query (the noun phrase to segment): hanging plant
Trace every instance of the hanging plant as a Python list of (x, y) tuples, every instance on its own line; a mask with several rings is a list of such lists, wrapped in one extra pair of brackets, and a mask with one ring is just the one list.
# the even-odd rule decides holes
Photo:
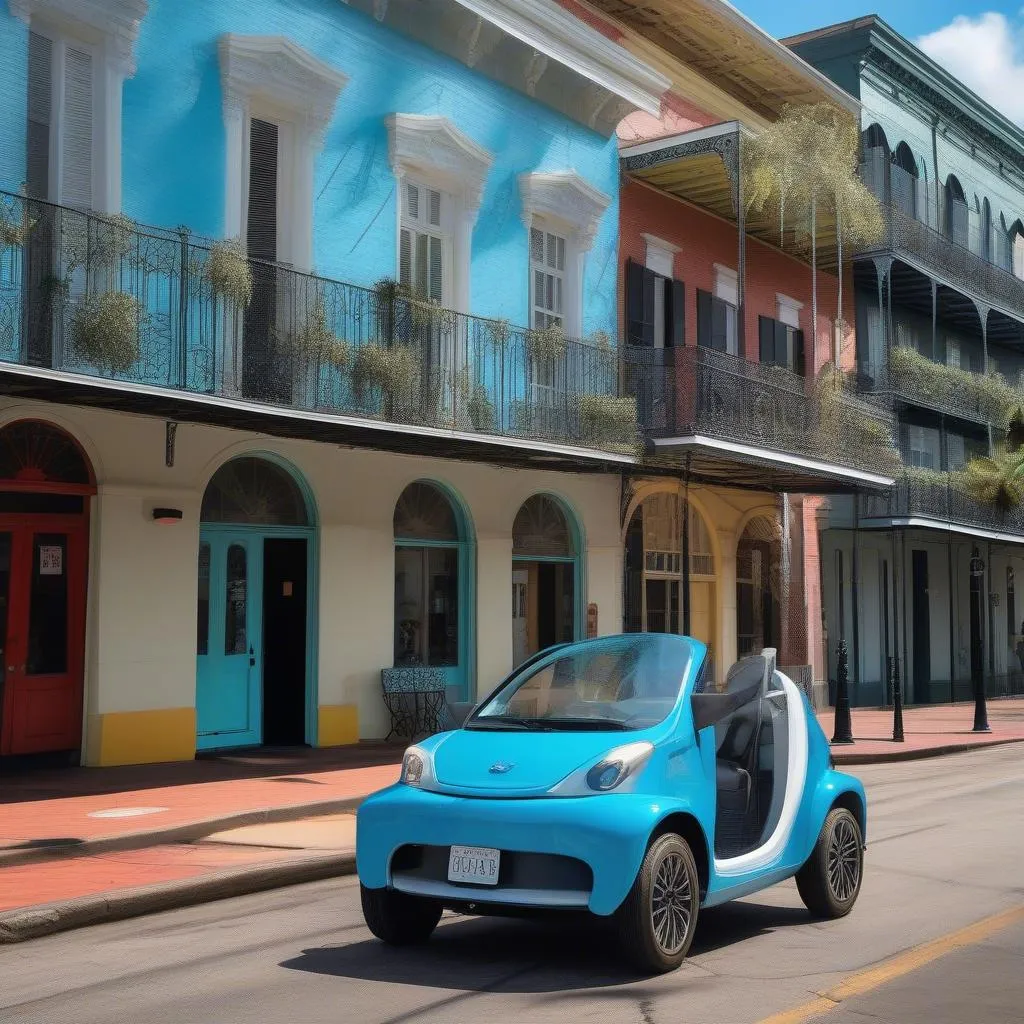
[(31, 231), (36, 225), (37, 221), (29, 216), (27, 211), (23, 206), (20, 218), (16, 219), (14, 210), (4, 204), (0, 209), (0, 245), (4, 248), (17, 248), (25, 244)]
[(120, 373), (127, 372), (140, 358), (140, 331), (145, 319), (144, 311), (135, 297), (123, 292), (106, 292), (83, 300), (75, 312), (72, 325), (74, 349), (82, 360), (98, 368)]
[(348, 343), (338, 338), (328, 325), (325, 305), (322, 298), (318, 298), (315, 303), (304, 324), (291, 333), (290, 340), (293, 348), (301, 356), (320, 365), (330, 366), (341, 372), (345, 370), (351, 358), (351, 350)]
[(371, 390), (379, 391), (386, 401), (403, 405), (412, 405), (418, 393), (420, 381), (420, 355), (417, 349), (408, 345), (398, 345), (390, 346), (373, 343), (358, 347), (353, 360), (351, 375), (352, 387), (357, 400), (362, 404)]
[(527, 350), (530, 357), (537, 362), (555, 362), (560, 360), (565, 356), (567, 348), (567, 341), (563, 328), (556, 324), (543, 329), (536, 329), (528, 331), (526, 335)]
[(636, 402), (633, 396), (618, 396), (585, 394), (580, 398), (580, 429), (583, 440), (594, 447), (631, 448), (636, 444), (639, 432)]
[(512, 328), (509, 320), (505, 319), (484, 321), (485, 336), (493, 348), (497, 350), (503, 350), (508, 344), (512, 334)]
[(211, 247), (205, 269), (207, 279), (215, 296), (222, 296), (240, 310), (247, 308), (252, 300), (253, 277), (247, 253), (243, 244), (238, 238), (217, 242)]

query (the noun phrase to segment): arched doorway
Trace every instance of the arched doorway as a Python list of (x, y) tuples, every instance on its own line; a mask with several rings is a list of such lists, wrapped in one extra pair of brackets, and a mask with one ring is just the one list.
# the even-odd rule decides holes
[(581, 545), (577, 525), (556, 498), (545, 494), (535, 494), (520, 507), (513, 524), (513, 666), (517, 666), (537, 652), (553, 645), (576, 640), (580, 632), (580, 606), (582, 595), (580, 572)]
[(470, 527), (460, 505), (439, 485), (429, 481), (416, 481), (405, 488), (396, 504), (393, 521), (395, 548), (395, 667), (425, 667), (441, 669), (450, 700), (467, 700), (470, 674), (472, 612)]
[(0, 657), (0, 755), (22, 755), (80, 749), (83, 692), (89, 498), (96, 490), (92, 467), (74, 438), (46, 421), (21, 420), (0, 429), (0, 640), (4, 644)]
[(316, 705), (313, 675), (316, 613), (315, 514), (308, 494), (289, 469), (270, 457), (243, 456), (226, 463), (213, 475), (202, 498), (197, 625), (197, 748), (203, 750), (260, 745), (291, 746), (312, 742)]
[[(709, 529), (697, 509), (677, 494), (665, 492), (649, 496), (634, 510), (627, 530), (625, 558), (626, 587), (625, 600), (625, 631), (630, 632), (661, 632), (690, 635), (709, 646), (709, 680), (714, 678), (717, 587), (715, 564)], [(683, 547), (689, 552), (688, 571), (684, 576)], [(689, 580), (688, 595), (684, 595), (684, 583)]]
[(739, 658), (758, 653), (766, 647), (781, 648), (782, 639), (782, 617), (781, 541), (778, 529), (772, 521), (763, 516), (757, 516), (748, 521), (737, 546), (737, 653)]

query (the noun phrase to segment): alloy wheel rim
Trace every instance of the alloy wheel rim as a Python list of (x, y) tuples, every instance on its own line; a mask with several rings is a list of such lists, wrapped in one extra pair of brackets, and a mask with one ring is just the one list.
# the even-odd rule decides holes
[(844, 817), (839, 820), (833, 830), (827, 858), (827, 870), (829, 887), (834, 897), (841, 903), (845, 903), (852, 899), (857, 890), (860, 876), (860, 852), (859, 841), (852, 821)]
[(664, 954), (670, 956), (678, 953), (684, 946), (690, 931), (692, 916), (692, 892), (690, 879), (682, 855), (674, 852), (666, 855), (658, 866), (651, 894), (651, 910), (653, 927), (656, 941)]

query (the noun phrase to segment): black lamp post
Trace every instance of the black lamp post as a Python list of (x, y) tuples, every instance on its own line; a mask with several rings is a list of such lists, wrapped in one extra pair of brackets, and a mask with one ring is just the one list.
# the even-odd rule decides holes
[(838, 645), (838, 657), (837, 664), (835, 722), (832, 744), (853, 744), (852, 727), (848, 687), (848, 656), (846, 640), (839, 640)]
[[(985, 564), (978, 553), (978, 549), (974, 547), (970, 563), (971, 588), (972, 648), (980, 645), (980, 633), (983, 609), (982, 596), (982, 583), (985, 571)], [(988, 721), (982, 658), (981, 652), (972, 649), (972, 683), (974, 692), (975, 708), (973, 731), (986, 733), (991, 731)]]

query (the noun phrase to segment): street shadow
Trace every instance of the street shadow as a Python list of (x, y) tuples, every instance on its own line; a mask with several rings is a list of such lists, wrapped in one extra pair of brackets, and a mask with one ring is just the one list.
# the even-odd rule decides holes
[[(456, 991), (481, 991), (497, 985), (503, 992), (538, 995), (563, 991), (606, 989), (648, 981), (625, 966), (611, 924), (590, 918), (550, 923), (466, 917), (442, 925), (426, 945), (392, 949), (373, 939), (345, 945), (308, 949), (279, 965), (287, 969), (347, 979)], [(703, 911), (689, 957), (695, 957), (778, 929), (809, 923), (811, 919), (804, 909), (741, 903)], [(701, 973), (687, 973), (674, 976), (683, 988), (699, 988), (712, 980)]]

